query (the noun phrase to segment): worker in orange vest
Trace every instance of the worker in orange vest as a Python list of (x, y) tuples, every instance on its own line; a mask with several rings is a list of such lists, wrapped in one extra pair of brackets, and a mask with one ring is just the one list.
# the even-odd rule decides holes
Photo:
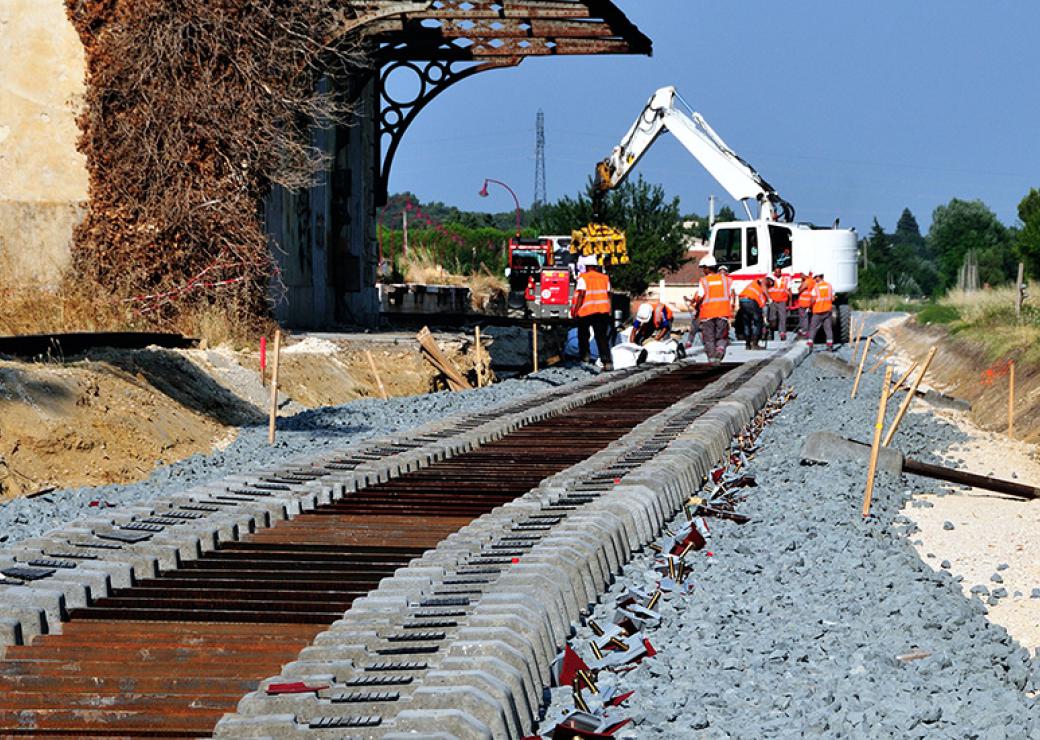
[(776, 325), (779, 332), (781, 341), (785, 341), (788, 316), (788, 305), (790, 298), (790, 277), (782, 274), (781, 269), (778, 265), (773, 271), (772, 275), (767, 276), (767, 289), (770, 300), (769, 309), (769, 322), (776, 321)]
[(809, 338), (809, 332), (813, 301), (812, 294), (815, 284), (813, 273), (811, 271), (803, 278), (799, 291), (798, 299), (799, 319), (799, 337), (804, 338)]
[(740, 307), (740, 314), (742, 318), (742, 327), (746, 348), (750, 350), (765, 349), (759, 342), (762, 336), (763, 328), (763, 316), (767, 302), (767, 295), (761, 279), (755, 279), (750, 282), (739, 295)]
[(827, 349), (831, 352), (835, 351), (833, 343), (833, 322), (832, 313), (834, 297), (834, 287), (824, 279), (824, 275), (821, 273), (816, 276), (815, 283), (812, 293), (812, 316), (808, 340), (809, 350), (813, 348), (813, 341), (822, 325), (825, 334)]
[(701, 259), (699, 265), (704, 274), (699, 283), (699, 293), (695, 300), (700, 329), (708, 362), (721, 362), (724, 357), (728, 343), (729, 323), (733, 315), (732, 282), (728, 276), (719, 273), (717, 262), (711, 254)]
[(608, 335), (610, 330), (611, 310), (611, 287), (609, 277), (603, 272), (596, 256), (583, 256), (579, 262), (579, 268), (584, 267), (585, 271), (578, 277), (575, 296), (571, 311), (571, 316), (577, 319), (578, 346), (579, 356), (582, 362), (589, 362), (589, 340), (590, 330), (594, 334), (598, 353), (605, 371), (613, 370), (612, 358)]
[(651, 339), (659, 341), (665, 338), (670, 332), (674, 317), (673, 311), (665, 304), (658, 302), (653, 305), (646, 303), (642, 304), (638, 310), (636, 318), (633, 324), (632, 343), (639, 344)]

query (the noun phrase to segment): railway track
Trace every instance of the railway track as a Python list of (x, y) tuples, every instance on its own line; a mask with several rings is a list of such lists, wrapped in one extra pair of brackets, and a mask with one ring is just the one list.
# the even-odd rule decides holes
[[(300, 719), (306, 728), (333, 733), (379, 725), (394, 703), (408, 698), (418, 672), (437, 667), (485, 592), (553, 534), (553, 528), (642, 466), (758, 369), (686, 365), (672, 372), (654, 372), (600, 389), (589, 402), (562, 414), (569, 389), (553, 390), (536, 400), (450, 422), (440, 434), (419, 434), (370, 446), (360, 452), (287, 467), (176, 502), (169, 508), (137, 516), (113, 532), (165, 534), (198, 518), (228, 516), (243, 500), (262, 505), (307, 485), (335, 483), (321, 504), (267, 527), (228, 529), (214, 547), (185, 558), (153, 549), (160, 566), (152, 572), (137, 565), (133, 578), (61, 609), (62, 627), (8, 648), (0, 664), (0, 736), (75, 737), (210, 737), (222, 716), (236, 710), (257, 715), (319, 697), (328, 711)], [(432, 591), (379, 622), (384, 628), (346, 649), (315, 639), (374, 589), (393, 581), (405, 565), (418, 563), (485, 514), (514, 506), (518, 513), (504, 534), (486, 538), (443, 571)], [(82, 537), (43, 547), (27, 566), (43, 583), (79, 568), (89, 571), (98, 555)], [(305, 655), (343, 669), (321, 685), (260, 687), (262, 681)], [(468, 451), (457, 439), (476, 435), (497, 417), (522, 412), (535, 418)], [(433, 446), (444, 451), (444, 457), (425, 466), (401, 465), (401, 474), (379, 471), (379, 461)], [(519, 506), (516, 502), (532, 490), (563, 475), (566, 485), (551, 505)], [(611, 446), (650, 418), (659, 419), (654, 432), (616, 453)], [(715, 382), (715, 401), (673, 405)], [(107, 555), (114, 541), (92, 540)], [(529, 713), (539, 700), (527, 688)], [(33, 587), (38, 580), (26, 576), (24, 586)], [(239, 702), (249, 692), (257, 701)]]

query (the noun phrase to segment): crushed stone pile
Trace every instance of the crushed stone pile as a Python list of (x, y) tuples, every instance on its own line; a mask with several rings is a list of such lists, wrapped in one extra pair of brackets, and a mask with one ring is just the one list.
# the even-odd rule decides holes
[[(823, 428), (869, 441), (880, 393), (881, 372), (864, 377), (858, 399), (849, 401), (850, 382), (806, 361), (790, 379), (799, 396), (767, 428), (748, 470), (759, 482), (737, 511), (752, 518), (746, 525), (712, 519), (707, 551), (694, 560), (693, 593), (672, 595), (659, 603), (660, 627), (647, 633), (659, 653), (620, 678), (619, 690), (636, 692), (622, 706), (633, 722), (616, 733), (620, 738), (677, 737), (940, 737), (1009, 738), (1040, 737), (1040, 713), (1029, 693), (1040, 688), (1040, 663), (985, 615), (993, 590), (968, 598), (961, 593), (960, 578), (922, 562), (911, 543), (916, 526), (899, 513), (910, 494), (900, 476), (879, 475), (870, 521), (860, 517), (865, 474), (862, 463), (806, 467), (799, 464), (799, 449), (806, 433)], [(951, 425), (926, 414), (910, 414), (904, 422), (894, 444), (916, 458), (939, 463), (931, 452), (957, 440), (961, 433)], [(660, 577), (648, 550), (628, 565), (590, 617), (608, 624), (619, 597), (635, 588), (652, 593)], [(555, 689), (545, 716), (550, 719), (574, 704), (571, 688)], [(580, 624), (572, 644), (586, 645), (594, 632)]]

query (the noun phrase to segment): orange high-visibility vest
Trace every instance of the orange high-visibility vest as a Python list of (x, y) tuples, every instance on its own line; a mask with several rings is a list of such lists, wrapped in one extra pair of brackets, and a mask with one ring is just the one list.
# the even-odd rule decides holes
[(767, 302), (766, 294), (764, 290), (757, 281), (751, 281), (748, 285), (741, 293), (739, 297), (742, 299), (747, 299), (755, 301), (760, 308), (765, 306)]
[(832, 311), (834, 293), (833, 288), (827, 281), (819, 281), (815, 285), (812, 295), (813, 304), (812, 309), (814, 314), (820, 314)]
[(662, 327), (666, 321), (670, 323), (673, 319), (673, 312), (669, 307), (662, 303), (659, 303), (654, 307), (653, 320), (655, 327)]
[(703, 299), (700, 305), (699, 314), (699, 319), (732, 318), (732, 308), (730, 296), (732, 289), (732, 284), (728, 277), (714, 272), (701, 278), (699, 285)]
[(610, 314), (611, 310), (610, 289), (610, 282), (608, 276), (603, 273), (590, 270), (581, 276), (586, 288), (583, 302), (578, 310), (577, 315), (581, 317), (597, 314)]
[(805, 277), (802, 282), (801, 288), (799, 293), (798, 306), (801, 308), (811, 308), (813, 303), (812, 293), (816, 283), (812, 277)]
[(786, 275), (782, 275), (778, 278), (775, 276), (770, 276), (771, 283), (771, 287), (768, 292), (770, 299), (776, 303), (788, 303), (790, 296), (790, 277)]

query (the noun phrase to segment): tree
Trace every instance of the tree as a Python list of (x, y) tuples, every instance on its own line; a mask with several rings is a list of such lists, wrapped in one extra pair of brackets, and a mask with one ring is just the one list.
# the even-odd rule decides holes
[(1015, 268), (1015, 260), (1008, 230), (981, 200), (969, 201), (953, 199), (949, 204), (937, 207), (933, 214), (933, 222), (927, 237), (927, 246), (935, 256), (942, 288), (949, 288), (956, 283), (958, 272), (969, 250), (974, 250), (978, 256), (980, 280), (991, 285), (1002, 284), (1013, 278), (1012, 273)]
[(896, 245), (904, 244), (914, 247), (916, 253), (920, 256), (925, 257), (926, 241), (922, 235), (917, 220), (909, 209), (905, 207), (897, 223), (896, 229), (892, 237), (892, 243)]
[(1035, 278), (1040, 278), (1040, 190), (1033, 188), (1018, 205), (1018, 214), (1022, 224), (1015, 237), (1015, 246), (1018, 257), (1025, 263), (1030, 275)]
[(891, 240), (888, 234), (884, 231), (876, 216), (873, 221), (872, 229), (866, 247), (868, 257), (867, 262), (871, 265), (875, 265), (881, 267), (887, 266), (889, 260), (891, 249)]
[[(650, 284), (659, 280), (665, 272), (676, 270), (686, 261), (686, 238), (692, 235), (683, 230), (678, 197), (668, 199), (661, 185), (647, 183), (641, 175), (634, 183), (630, 180), (607, 195), (602, 212), (603, 221), (626, 232), (630, 263), (611, 269), (611, 278), (615, 289), (629, 292), (635, 295), (643, 293)], [(537, 225), (541, 234), (566, 234), (587, 224), (592, 220), (591, 181), (586, 193), (573, 198), (565, 197), (553, 204), (546, 205), (541, 211)]]

